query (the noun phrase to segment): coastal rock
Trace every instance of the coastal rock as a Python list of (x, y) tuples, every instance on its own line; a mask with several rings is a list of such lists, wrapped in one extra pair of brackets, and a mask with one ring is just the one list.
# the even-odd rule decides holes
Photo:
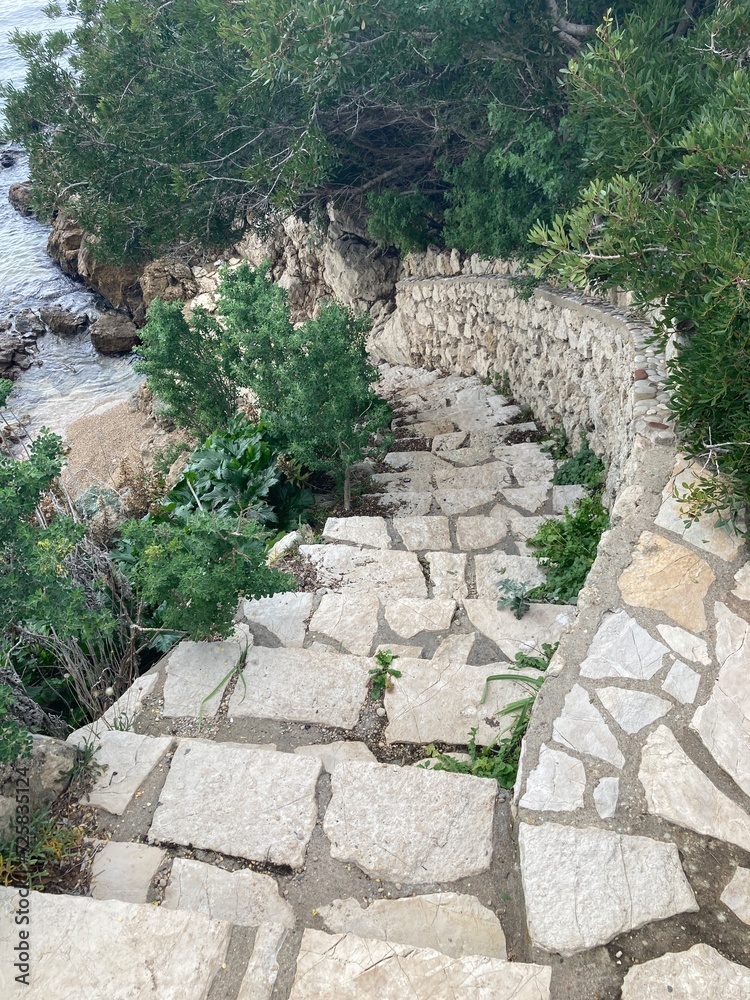
[(139, 339), (135, 325), (125, 313), (115, 311), (103, 314), (90, 328), (91, 344), (102, 354), (111, 355), (128, 352), (138, 343)]
[(21, 334), (33, 333), (38, 335), (43, 334), (45, 329), (43, 321), (30, 309), (24, 309), (15, 315), (13, 323), (16, 333)]
[(131, 313), (138, 325), (142, 325), (145, 314), (139, 279), (141, 273), (133, 267), (116, 265), (97, 260), (91, 248), (94, 243), (92, 237), (86, 236), (82, 241), (78, 255), (78, 274), (87, 286), (100, 294), (116, 309), (124, 309)]
[(146, 265), (140, 277), (140, 286), (142, 294), (144, 308), (147, 310), (154, 298), (158, 297), (165, 302), (180, 301), (186, 301), (197, 295), (199, 290), (198, 285), (189, 266), (185, 261), (174, 258), (162, 258)]
[(84, 235), (83, 230), (74, 223), (65, 213), (59, 212), (53, 221), (47, 244), (47, 254), (58, 263), (63, 272), (74, 278), (79, 276), (78, 258)]
[[(23, 216), (34, 218), (35, 214), (31, 205), (32, 185), (30, 181), (12, 184), (8, 192), (8, 201), (17, 213)], [(13, 164), (3, 163), (3, 166), (8, 166)]]
[(89, 323), (89, 317), (84, 313), (74, 313), (59, 306), (55, 306), (51, 308), (42, 308), (39, 313), (42, 320), (51, 333), (60, 336), (71, 336), (81, 333)]

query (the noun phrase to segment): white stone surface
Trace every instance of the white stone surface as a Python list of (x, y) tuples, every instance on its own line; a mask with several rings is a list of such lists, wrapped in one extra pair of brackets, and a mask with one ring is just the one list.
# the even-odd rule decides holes
[(383, 597), (427, 597), (426, 583), (416, 554), (402, 551), (369, 549), (361, 550), (346, 545), (328, 544), (301, 546), (300, 553), (311, 562), (316, 569), (322, 586), (334, 589), (368, 591)]
[(175, 858), (162, 905), (169, 909), (185, 909), (203, 913), (212, 918), (227, 921), (231, 924), (254, 927), (270, 921), (291, 929), (295, 922), (293, 909), (280, 895), (276, 881), (268, 875), (245, 869), (232, 872), (193, 859)]
[(159, 678), (159, 674), (155, 672), (139, 676), (128, 689), (103, 715), (101, 721), (104, 727), (128, 730), (132, 730), (134, 721), (141, 708), (142, 701), (151, 694)]
[[(167, 752), (173, 741), (168, 737), (152, 737), (119, 730), (101, 731), (95, 739), (98, 744), (95, 761), (104, 769), (97, 778), (87, 799), (90, 804), (102, 808), (115, 815), (121, 815), (126, 809), (136, 792)], [(70, 741), (81, 747), (91, 737), (84, 728), (71, 735)]]
[(453, 599), (459, 601), (468, 595), (468, 587), (465, 580), (467, 557), (465, 553), (443, 552), (427, 552), (426, 557), (429, 566), (430, 578), (434, 597)]
[(585, 768), (581, 761), (563, 752), (549, 748), (546, 744), (542, 744), (540, 749), (538, 763), (528, 776), (525, 793), (519, 802), (520, 806), (529, 809), (543, 811), (572, 811), (583, 807), (586, 782)]
[(563, 514), (567, 507), (572, 514), (576, 506), (578, 501), (586, 495), (586, 490), (584, 486), (580, 485), (564, 485), (558, 486), (556, 485), (552, 487), (552, 502), (553, 512), (557, 514)]
[(281, 593), (268, 597), (244, 601), (242, 607), (242, 617), (249, 624), (257, 623), (267, 629), (286, 647), (302, 647), (305, 636), (305, 622), (312, 612), (313, 595), (308, 593)]
[(364, 498), (372, 500), (382, 507), (390, 509), (395, 508), (402, 516), (420, 516), (427, 515), (431, 509), (433, 500), (432, 493), (427, 490), (420, 491), (415, 489), (400, 491), (393, 490), (382, 494), (369, 494)]
[(407, 549), (411, 551), (429, 551), (451, 550), (452, 546), (450, 535), (448, 518), (444, 516), (437, 516), (410, 517), (394, 516), (393, 525)]
[(440, 457), (455, 466), (465, 467), (484, 464), (492, 459), (492, 454), (490, 450), (478, 447), (465, 447), (457, 450), (445, 451), (440, 451)]
[(331, 776), (332, 796), (324, 821), (324, 830), (331, 844), (331, 856), (338, 860), (356, 863), (369, 875), (411, 883), (446, 882), (487, 871), (491, 862), (493, 817), (497, 788), (496, 782), (466, 775), (363, 762), (347, 762), (339, 765)]
[(303, 863), (307, 845), (317, 819), (316, 784), (323, 765), (319, 760), (302, 756), (214, 743), (182, 740), (176, 752), (148, 835), (157, 840), (212, 850), (231, 856), (298, 867)]
[(716, 656), (721, 669), (708, 702), (697, 710), (691, 723), (716, 761), (729, 773), (746, 794), (750, 796), (750, 623), (731, 612), (723, 603), (717, 601), (715, 608), (717, 623)]
[(622, 1000), (746, 1000), (750, 993), (750, 969), (729, 961), (709, 945), (699, 943), (686, 951), (667, 954), (629, 969), (624, 981), (622, 991)]
[(544, 582), (545, 577), (536, 560), (528, 556), (510, 555), (500, 551), (480, 554), (475, 557), (477, 597), (496, 601), (499, 595), (498, 586), (500, 579), (509, 579), (518, 581), (528, 588), (536, 587)]
[[(389, 452), (383, 460), (385, 465), (398, 471), (409, 470), (417, 470), (431, 474), (438, 469), (446, 469), (446, 464), (441, 457), (429, 451), (406, 451), (404, 452)], [(412, 429), (420, 426), (418, 425), (411, 425)], [(425, 436), (434, 436), (430, 434)]]
[(625, 835), (595, 828), (580, 828), (549, 823), (537, 827), (521, 822), (519, 834), (520, 859), (529, 934), (534, 945), (568, 956), (606, 943), (618, 935), (675, 914), (699, 909), (681, 866), (676, 845), (657, 842), (645, 837)]
[(539, 965), (530, 965), (477, 956), (451, 957), (430, 949), (421, 949), (351, 935), (327, 934), (321, 931), (305, 929), (298, 958), (296, 976), (289, 1000), (404, 1000), (408, 997), (412, 1000), (549, 1000), (550, 969)]
[(581, 676), (591, 678), (624, 677), (636, 680), (649, 680), (662, 668), (663, 656), (668, 650), (666, 646), (655, 640), (632, 618), (624, 611), (605, 614), (589, 649), (588, 654), (581, 665)]
[(449, 516), (459, 514), (463, 514), (486, 506), (496, 500), (496, 494), (493, 489), (465, 488), (440, 488), (434, 492), (434, 497), (444, 514)]
[(675, 485), (681, 494), (685, 493), (685, 488), (709, 477), (701, 474), (698, 466), (692, 466), (677, 475), (668, 483), (663, 492), (663, 502), (654, 523), (673, 533), (702, 552), (708, 552), (727, 561), (732, 560), (742, 544), (742, 538), (728, 526), (716, 527), (717, 514), (706, 514), (697, 518), (685, 512), (683, 506), (673, 495)]
[(673, 707), (671, 702), (650, 693), (614, 687), (597, 688), (597, 695), (609, 713), (625, 732), (632, 735), (666, 715)]
[(6, 1000), (117, 1000), (131, 997), (140, 1000), (207, 1000), (211, 986), (225, 958), (232, 926), (189, 911), (177, 912), (114, 900), (98, 900), (84, 897), (31, 892), (27, 900), (33, 919), (30, 936), (32, 973), (29, 986), (15, 982), (13, 946), (20, 940), (15, 918), (19, 897), (16, 889), (0, 888), (0, 995)]
[(423, 647), (392, 643), (382, 643), (376, 648), (375, 653), (382, 652), (391, 652), (397, 657), (420, 658), (423, 653)]
[(367, 697), (371, 660), (346, 654), (340, 654), (330, 649), (277, 649), (254, 646), (248, 653), (245, 670), (230, 699), (229, 717), (255, 717), (320, 724), (352, 729), (357, 723), (361, 708)]
[(456, 535), (458, 543), (460, 549), (466, 552), (481, 550), (494, 547), (504, 540), (507, 534), (507, 523), (501, 518), (482, 515), (476, 516), (462, 516), (457, 519), (456, 526)]
[(375, 900), (365, 907), (355, 898), (334, 900), (331, 904), (318, 910), (327, 930), (336, 933), (352, 933), (362, 937), (412, 946), (416, 948), (430, 948), (452, 957), (475, 955), (506, 959), (505, 937), (499, 919), (474, 896), (449, 892), (440, 892), (400, 899), (386, 900)]
[(432, 440), (432, 451), (438, 453), (444, 451), (451, 451), (460, 448), (464, 443), (468, 435), (466, 431), (458, 431), (434, 436)]
[(711, 665), (711, 659), (706, 641), (677, 626), (663, 625), (658, 625), (657, 629), (666, 643), (679, 655), (691, 661), (707, 666)]
[(167, 658), (163, 713), (165, 717), (213, 718), (220, 707), (223, 692), (242, 656), (242, 650), (239, 644), (227, 641), (217, 642), (195, 642), (182, 640)]
[(735, 844), (750, 851), (750, 814), (717, 789), (709, 779), (686, 754), (669, 728), (663, 725), (650, 734), (643, 747), (639, 776), (644, 789), (649, 813), (702, 834)]
[(541, 526), (546, 520), (560, 519), (556, 517), (546, 518), (538, 516), (526, 516), (514, 512), (508, 519), (509, 530), (512, 537), (517, 540), (521, 549), (525, 547), (521, 544), (535, 536)]
[(335, 640), (341, 647), (340, 651), (364, 656), (368, 656), (377, 631), (380, 601), (374, 593), (340, 593), (324, 594), (309, 624), (309, 632), (314, 633), (321, 633)]
[(735, 573), (734, 580), (736, 585), (732, 592), (739, 599), (745, 601), (750, 601), (750, 562), (748, 562)]
[(506, 503), (532, 513), (536, 513), (546, 502), (549, 494), (548, 485), (544, 484), (504, 489), (500, 492)]
[(701, 676), (695, 671), (680, 660), (676, 660), (670, 669), (662, 685), (662, 689), (683, 704), (693, 704), (700, 684)]
[[(500, 710), (529, 693), (529, 687), (520, 681), (491, 681), (487, 687), (487, 701), (481, 703), (487, 679), (491, 675), (509, 673), (509, 665), (505, 663), (487, 664), (480, 666), (466, 665), (466, 659), (474, 637), (454, 636), (430, 659), (399, 659), (398, 666), (402, 674), (385, 693), (384, 703), (388, 718), (386, 737), (389, 742), (423, 743), (441, 741), (452, 744), (466, 744), (472, 728), (477, 728), (476, 741), (478, 745), (487, 745), (512, 724), (512, 717), (497, 717)], [(537, 671), (518, 671), (518, 675), (538, 676)]]
[(399, 636), (408, 639), (423, 631), (442, 632), (449, 630), (456, 608), (456, 602), (451, 599), (429, 599), (402, 598), (397, 600), (389, 600), (385, 602), (385, 617), (390, 628)]
[(534, 443), (521, 443), (512, 445), (503, 445), (494, 449), (495, 458), (509, 463), (517, 483), (522, 487), (544, 483), (550, 486), (554, 473), (554, 464), (550, 455), (542, 450), (541, 445)]
[(589, 693), (577, 683), (566, 697), (563, 711), (553, 724), (553, 737), (555, 741), (570, 749), (596, 757), (609, 763), (620, 769), (624, 766), (625, 761), (615, 738), (598, 709), (592, 704)]
[(327, 518), (322, 537), (327, 541), (334, 542), (348, 542), (365, 547), (387, 549), (392, 546), (385, 519), (381, 517), (352, 516), (345, 518)]
[(283, 925), (272, 923), (263, 924), (257, 929), (252, 954), (236, 1000), (271, 1000), (279, 969), (278, 954), (288, 934), (288, 929)]
[(619, 797), (619, 778), (610, 776), (601, 778), (593, 792), (594, 803), (598, 814), (602, 819), (608, 819), (614, 817), (616, 810)]
[(497, 609), (496, 599), (465, 599), (464, 608), (473, 626), (498, 645), (502, 652), (512, 660), (519, 651), (533, 655), (541, 655), (543, 643), (555, 644), (575, 620), (576, 607), (565, 605), (532, 604), (530, 609), (521, 620), (516, 619), (511, 609)]
[(358, 741), (336, 741), (331, 743), (300, 746), (295, 749), (294, 753), (319, 759), (328, 773), (332, 772), (337, 765), (343, 761), (358, 760), (373, 761), (377, 760), (365, 743)]
[(96, 855), (92, 864), (90, 894), (95, 899), (116, 899), (130, 903), (145, 903), (152, 879), (167, 856), (164, 850), (139, 843), (108, 841)]
[(734, 912), (738, 919), (750, 926), (750, 869), (738, 867), (722, 893), (720, 899), (726, 906)]

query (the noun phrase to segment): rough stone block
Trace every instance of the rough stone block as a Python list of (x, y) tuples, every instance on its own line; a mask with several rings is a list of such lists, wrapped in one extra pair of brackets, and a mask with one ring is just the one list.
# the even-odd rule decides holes
[(167, 660), (163, 715), (167, 717), (213, 718), (220, 707), (223, 692), (230, 679), (233, 669), (241, 662), (242, 652), (239, 644), (227, 641), (215, 642), (195, 642), (183, 640), (170, 654)]
[(164, 850), (139, 843), (109, 841), (103, 846), (94, 859), (92, 867), (91, 884), (91, 896), (96, 899), (116, 899), (130, 903), (145, 903), (152, 879), (167, 856)]
[(231, 872), (193, 859), (175, 858), (162, 905), (169, 909), (190, 910), (240, 926), (256, 927), (265, 923), (275, 923), (287, 928), (293, 928), (295, 921), (293, 909), (280, 895), (276, 881), (268, 875), (246, 869)]

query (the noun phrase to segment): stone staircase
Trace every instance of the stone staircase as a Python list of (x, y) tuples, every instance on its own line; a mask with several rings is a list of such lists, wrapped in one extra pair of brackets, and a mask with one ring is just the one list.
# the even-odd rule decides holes
[[(91, 794), (106, 840), (93, 862), (90, 898), (32, 895), (34, 976), (30, 988), (12, 979), (13, 914), (19, 900), (15, 890), (0, 889), (0, 995), (50, 1000), (398, 1000), (616, 1000), (622, 979), (614, 968), (594, 986), (571, 959), (572, 976), (559, 978), (560, 957), (531, 951), (510, 794), (493, 780), (430, 769), (425, 746), (463, 754), (472, 729), (478, 746), (488, 745), (509, 723), (498, 712), (527, 692), (521, 681), (493, 681), (482, 703), (487, 676), (507, 671), (517, 652), (538, 653), (573, 627), (576, 607), (536, 604), (522, 620), (497, 607), (497, 580), (504, 575), (533, 585), (542, 579), (524, 544), (544, 518), (560, 513), (577, 498), (579, 487), (552, 487), (553, 463), (537, 442), (534, 422), (478, 379), (383, 365), (381, 391), (395, 403), (398, 444), (372, 479), (383, 491), (367, 497), (368, 509), (382, 508), (382, 516), (330, 518), (320, 545), (302, 545), (298, 558), (315, 571), (315, 590), (243, 602), (234, 639), (215, 643), (182, 642), (123, 696), (100, 721), (70, 737), (78, 743), (96, 738), (101, 769)], [(650, 839), (650, 868), (632, 837), (594, 830), (586, 843), (571, 825), (567, 854), (556, 825), (538, 818), (550, 802), (565, 804), (577, 777), (557, 761), (539, 763), (522, 804), (521, 862), (537, 928), (561, 910), (538, 903), (561, 867), (588, 877), (593, 863), (605, 873), (618, 850), (624, 879), (653, 875), (640, 895), (691, 890), (679, 877), (659, 882), (664, 852), (680, 868), (674, 848)], [(621, 996), (634, 1000), (695, 1000), (715, 994), (671, 990), (656, 961), (635, 970)], [(369, 696), (376, 651), (392, 650), (399, 673), (379, 702)], [(718, 957), (731, 968), (722, 981), (722, 1000), (750, 997), (750, 971)], [(663, 903), (671, 913), (692, 908), (688, 897)], [(709, 967), (717, 954), (710, 948), (695, 959)], [(565, 704), (573, 724), (587, 714)]]

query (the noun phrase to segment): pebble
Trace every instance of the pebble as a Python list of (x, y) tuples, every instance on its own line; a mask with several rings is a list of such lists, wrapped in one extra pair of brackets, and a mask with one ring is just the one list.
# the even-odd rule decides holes
[(384, 718), (386, 715), (386, 710), (381, 706), (376, 709), (376, 715), (381, 718)]

